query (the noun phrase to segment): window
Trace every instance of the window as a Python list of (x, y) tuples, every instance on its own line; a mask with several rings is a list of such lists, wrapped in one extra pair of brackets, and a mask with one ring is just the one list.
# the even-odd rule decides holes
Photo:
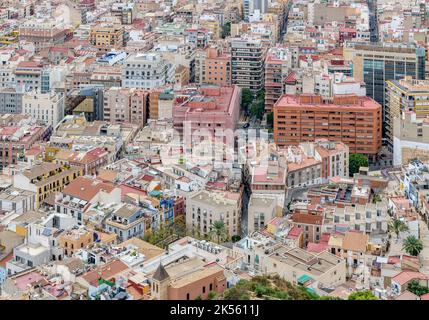
[(213, 289), (213, 285), (211, 282), (209, 285), (209, 290), (212, 291)]
[(204, 285), (202, 288), (202, 293), (204, 294), (206, 290), (206, 288)]
[(188, 292), (186, 298), (188, 300), (190, 300), (190, 294)]

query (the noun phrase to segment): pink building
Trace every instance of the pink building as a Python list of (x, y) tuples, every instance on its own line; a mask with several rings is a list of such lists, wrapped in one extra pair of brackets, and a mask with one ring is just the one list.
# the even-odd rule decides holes
[(182, 95), (176, 97), (173, 108), (173, 114), (174, 128), (184, 136), (185, 141), (199, 141), (210, 135), (213, 139), (216, 134), (222, 134), (225, 138), (228, 137), (233, 141), (233, 133), (238, 122), (241, 96), (241, 92), (239, 86), (225, 87), (211, 85), (209, 86), (203, 86), (194, 91), (188, 90)]

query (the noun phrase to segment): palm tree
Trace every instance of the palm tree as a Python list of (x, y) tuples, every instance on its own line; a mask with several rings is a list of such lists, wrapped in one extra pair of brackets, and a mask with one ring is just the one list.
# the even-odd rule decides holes
[(220, 243), (220, 241), (226, 239), (227, 237), (227, 232), (226, 227), (224, 222), (219, 220), (220, 221), (214, 221), (212, 224), (209, 234), (211, 237), (216, 236), (217, 238), (217, 243)]
[(398, 219), (393, 219), (390, 224), (389, 227), (390, 231), (395, 233), (397, 238), (396, 240), (398, 243), (399, 237), (399, 233), (404, 231), (408, 230), (408, 228), (406, 224), (402, 221)]
[(404, 241), (402, 249), (406, 251), (409, 254), (413, 256), (417, 256), (421, 251), (423, 249), (423, 245), (422, 241), (418, 239), (414, 236), (408, 236)]

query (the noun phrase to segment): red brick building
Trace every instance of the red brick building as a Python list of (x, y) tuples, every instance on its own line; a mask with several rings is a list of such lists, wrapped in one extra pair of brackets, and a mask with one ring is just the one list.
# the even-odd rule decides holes
[(305, 141), (313, 141), (323, 138), (333, 141), (341, 141), (347, 145), (350, 153), (358, 153), (367, 155), (370, 159), (378, 154), (381, 148), (382, 136), (381, 124), (382, 114), (382, 106), (369, 97), (352, 95), (337, 95), (329, 99), (318, 95), (301, 95), (284, 95), (274, 104), (274, 137), (276, 144), (280, 146), (295, 145)]

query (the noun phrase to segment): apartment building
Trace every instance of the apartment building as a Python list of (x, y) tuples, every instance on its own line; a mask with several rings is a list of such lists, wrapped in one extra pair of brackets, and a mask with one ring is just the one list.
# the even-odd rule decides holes
[(26, 91), (33, 91), (33, 90), (41, 92), (42, 82), (42, 75), (43, 67), (40, 63), (32, 61), (21, 61), (17, 66), (15, 70), (15, 77), (17, 86), (22, 87)]
[(383, 106), (383, 131), (387, 131), (386, 127), (389, 122), (386, 115), (386, 81), (391, 80), (400, 80), (406, 76), (410, 76), (415, 79), (425, 79), (425, 59), (426, 53), (425, 48), (410, 44), (405, 45), (398, 43), (357, 43), (349, 42), (344, 48), (344, 58), (353, 62), (353, 78), (364, 81), (366, 85), (366, 94), (377, 102)]
[(19, 24), (19, 40), (22, 40), (30, 42), (34, 44), (36, 52), (54, 45), (64, 43), (66, 36), (67, 30), (63, 27), (55, 24), (55, 22), (49, 21), (43, 21), (32, 19)]
[(266, 194), (257, 194), (253, 193), (250, 198), (248, 206), (248, 213), (247, 234), (251, 234), (255, 231), (258, 231), (264, 229), (268, 222), (277, 216), (282, 214), (282, 210), (277, 204), (277, 199)]
[(36, 119), (47, 126), (55, 127), (64, 117), (64, 97), (60, 94), (53, 92), (43, 93), (39, 93), (35, 91), (25, 93), (22, 99), (23, 110), (23, 114), (30, 115), (34, 119)]
[(372, 161), (381, 149), (381, 106), (370, 97), (359, 97), (355, 95), (341, 95), (330, 98), (325, 98), (315, 95), (303, 95), (299, 96), (283, 95), (274, 106), (274, 140), (280, 146), (299, 144), (300, 142), (311, 141), (322, 138), (332, 141), (340, 141), (348, 145), (350, 153), (358, 153), (367, 155)]
[(69, 230), (68, 230), (62, 234), (59, 238), (59, 247), (63, 249), (64, 257), (73, 257), (74, 253), (81, 249), (86, 248), (93, 243), (94, 239), (93, 233), (89, 231), (82, 227), (75, 227)]
[(150, 53), (138, 54), (132, 54), (127, 57), (124, 63), (122, 86), (126, 88), (139, 88), (148, 90), (164, 86), (168, 84), (174, 84), (175, 69), (174, 65), (170, 63), (162, 57), (162, 54), (151, 52)]
[(0, 142), (0, 168), (4, 168), (11, 164), (16, 164), (20, 161), (23, 161), (25, 157), (25, 151), (31, 148), (36, 142), (41, 141), (46, 138), (50, 131), (48, 128), (33, 124), (27, 120), (25, 120), (26, 116), (20, 115), (18, 116), (25, 118), (20, 121), (15, 121), (11, 114), (4, 114), (0, 119), (1, 120), (5, 121), (4, 124), (0, 124), (0, 133), (3, 138)]
[(403, 111), (400, 116), (393, 119), (393, 164), (395, 165), (407, 164), (412, 160), (417, 158), (423, 161), (429, 161), (429, 119), (426, 117), (418, 117), (416, 113), (411, 111)]
[(267, 112), (271, 112), (274, 104), (280, 97), (284, 92), (285, 94), (284, 82), (289, 72), (291, 65), (291, 52), (285, 48), (281, 48), (275, 47), (269, 49), (265, 62), (265, 111)]
[(260, 39), (255, 37), (245, 37), (231, 39), (231, 62), (232, 84), (237, 85), (243, 88), (248, 88), (255, 94), (264, 87), (264, 72), (265, 50)]
[(34, 192), (29, 191), (11, 187), (0, 193), (0, 210), (8, 212), (14, 212), (19, 215), (26, 213), (28, 211), (34, 210), (36, 201), (36, 197)]
[(36, 202), (35, 207), (38, 208), (48, 196), (55, 192), (62, 191), (67, 184), (83, 174), (83, 169), (73, 167), (68, 169), (59, 164), (49, 163), (35, 164), (31, 169), (27, 169), (22, 172), (15, 175), (13, 181), (14, 187), (34, 192), (36, 195)]
[(6, 267), (9, 275), (12, 275), (52, 261), (56, 261), (63, 260), (64, 256), (62, 248), (58, 245), (61, 234), (66, 230), (71, 229), (74, 225), (74, 219), (56, 214), (50, 214), (49, 216), (38, 219), (29, 224), (26, 242), (14, 248), (13, 259), (6, 263)]
[(113, 49), (118, 50), (122, 48), (124, 44), (124, 27), (120, 24), (111, 23), (103, 22), (94, 24), (91, 28), (89, 38), (89, 43), (97, 49), (100, 56), (109, 52)]
[(234, 192), (224, 191), (226, 192), (201, 190), (192, 195), (187, 197), (186, 202), (186, 223), (189, 228), (198, 231), (203, 235), (208, 235), (212, 229), (212, 224), (216, 221), (224, 221), (229, 236), (240, 234), (241, 222), (241, 202), (242, 196), (241, 192)]
[(198, 90), (189, 89), (188, 93), (186, 93), (176, 98), (173, 108), (173, 123), (174, 127), (179, 133), (184, 134), (186, 141), (193, 141), (194, 138), (197, 139), (204, 134), (210, 133), (214, 138), (216, 133), (221, 135), (232, 144), (232, 135), (238, 122), (241, 96), (241, 92), (240, 88), (236, 86), (230, 87), (221, 87), (212, 85), (201, 86)]
[(150, 223), (146, 217), (145, 217), (142, 209), (133, 205), (129, 204), (124, 204), (118, 207), (105, 222), (105, 230), (111, 233), (115, 233), (119, 242), (125, 241), (133, 237), (140, 236), (144, 235), (146, 223)]
[(18, 90), (14, 88), (1, 88), (0, 91), (0, 113), (5, 114), (3, 113), (7, 113), (20, 114), (22, 111), (22, 103), (23, 93)]
[(115, 123), (121, 123), (125, 122), (132, 123), (142, 126), (146, 123), (148, 106), (149, 104), (149, 93), (141, 89), (129, 88), (112, 87), (104, 92), (104, 108), (103, 112), (104, 120), (114, 124)]
[(210, 84), (222, 86), (231, 86), (231, 57), (229, 54), (225, 54), (221, 53), (218, 49), (214, 48), (207, 48), (205, 52), (205, 59), (204, 63), (202, 67), (202, 75), (201, 84)]
[(429, 80), (416, 80), (409, 76), (399, 80), (391, 80), (386, 82), (385, 111), (385, 117), (386, 137), (389, 147), (393, 149), (394, 131), (393, 125), (395, 121), (395, 118), (403, 118), (400, 112), (410, 112), (415, 113), (417, 117), (425, 117), (429, 115)]

